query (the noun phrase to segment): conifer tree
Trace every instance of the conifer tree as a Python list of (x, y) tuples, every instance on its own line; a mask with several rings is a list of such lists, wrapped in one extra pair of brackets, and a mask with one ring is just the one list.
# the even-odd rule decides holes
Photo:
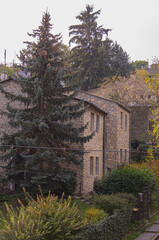
[[(1, 149), (4, 153), (2, 159), (8, 162), (6, 169), (9, 179), (14, 179), (17, 183), (21, 180), (21, 184), (29, 187), (39, 184), (55, 188), (59, 182), (65, 184), (67, 180), (72, 178), (71, 172), (67, 170), (67, 166), (71, 163), (80, 166), (82, 162), (84, 151), (74, 151), (69, 149), (76, 144), (81, 146), (92, 137), (92, 135), (84, 137), (83, 133), (86, 126), (74, 127), (74, 121), (83, 115), (85, 111), (83, 107), (83, 102), (74, 102), (75, 93), (71, 87), (67, 87), (65, 83), (72, 75), (66, 68), (63, 61), (63, 49), (61, 41), (61, 35), (54, 35), (51, 33), (52, 27), (50, 20), (50, 14), (47, 12), (43, 14), (41, 25), (29, 35), (35, 40), (31, 42), (25, 42), (26, 48), (21, 51), (19, 58), (22, 63), (22, 69), (26, 74), (23, 76), (20, 74), (16, 80), (20, 85), (22, 92), (17, 95), (8, 92), (1, 88), (1, 90), (5, 95), (9, 102), (16, 102), (20, 103), (18, 109), (9, 103), (7, 107), (8, 111), (2, 113), (8, 115), (9, 123), (15, 130), (12, 134), (4, 134), (1, 140), (2, 145)], [(3, 145), (13, 145), (13, 148), (8, 147)]]
[(100, 10), (93, 12), (93, 6), (87, 5), (86, 10), (81, 12), (76, 18), (82, 23), (78, 25), (72, 25), (69, 27), (70, 33), (69, 31), (69, 36), (71, 36), (69, 43), (74, 43), (75, 45), (71, 51), (71, 55), (70, 60), (72, 63), (72, 68), (78, 72), (76, 81), (78, 82), (83, 90), (87, 90), (95, 87), (100, 83), (103, 73), (101, 65), (102, 61), (102, 41), (103, 37), (107, 35), (110, 29), (106, 29), (101, 26), (98, 26), (97, 19), (100, 13)]
[(132, 65), (129, 61), (129, 57), (122, 47), (115, 42), (108, 38), (108, 34), (111, 29), (106, 29), (101, 26), (98, 26), (97, 19), (101, 11), (99, 10), (95, 12), (93, 10), (93, 6), (87, 5), (86, 10), (81, 12), (76, 18), (82, 23), (78, 25), (71, 25), (69, 29), (70, 30), (69, 34), (71, 38), (69, 42), (74, 44), (70, 56), (70, 61), (72, 65), (73, 70), (77, 72), (77, 76), (76, 80), (82, 90), (87, 90), (92, 89), (98, 87), (102, 83), (104, 78), (110, 78), (117, 76), (125, 77), (129, 76), (131, 71), (133, 70)]

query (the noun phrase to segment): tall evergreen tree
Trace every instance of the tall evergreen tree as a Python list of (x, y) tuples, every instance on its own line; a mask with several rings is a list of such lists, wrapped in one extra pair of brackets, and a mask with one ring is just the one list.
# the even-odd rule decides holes
[(82, 23), (78, 25), (71, 25), (69, 28), (69, 36), (71, 36), (69, 43), (74, 43), (75, 45), (71, 51), (71, 55), (70, 60), (72, 63), (72, 68), (78, 72), (76, 81), (80, 84), (82, 89), (85, 90), (96, 87), (101, 80), (103, 74), (101, 66), (102, 54), (102, 41), (103, 37), (107, 35), (110, 29), (106, 29), (101, 26), (98, 26), (97, 19), (100, 13), (100, 10), (93, 12), (93, 6), (87, 5), (86, 10), (81, 12), (76, 18)]
[[(20, 180), (23, 185), (30, 186), (41, 184), (46, 186), (55, 188), (60, 180), (63, 184), (67, 179), (71, 179), (72, 176), (70, 172), (65, 169), (71, 164), (81, 165), (84, 153), (84, 151), (79, 151), (67, 150), (74, 145), (81, 145), (90, 139), (92, 135), (84, 137), (83, 133), (86, 126), (75, 127), (74, 122), (77, 118), (81, 117), (85, 111), (83, 107), (83, 102), (73, 102), (75, 95), (71, 87), (66, 87), (65, 81), (72, 76), (67, 70), (63, 61), (63, 48), (60, 35), (54, 35), (51, 33), (52, 27), (50, 20), (50, 15), (47, 11), (43, 15), (41, 24), (37, 30), (33, 30), (33, 33), (28, 35), (36, 39), (31, 42), (26, 42), (26, 49), (21, 50), (19, 59), (22, 61), (22, 69), (25, 73), (29, 73), (29, 77), (20, 75), (16, 80), (21, 85), (21, 92), (18, 96), (8, 92), (1, 88), (1, 90), (5, 95), (9, 102), (19, 102), (19, 107), (16, 108), (8, 102), (7, 111), (2, 113), (8, 115), (9, 123), (15, 130), (12, 134), (4, 134), (1, 140), (2, 144), (1, 150), (4, 151), (3, 160), (9, 161), (6, 168), (9, 179)], [(3, 145), (13, 145), (13, 148), (8, 147)]]
[(77, 76), (76, 80), (82, 90), (87, 90), (98, 87), (102, 83), (104, 78), (111, 78), (115, 76), (127, 77), (133, 69), (132, 65), (129, 61), (129, 57), (122, 47), (115, 42), (108, 38), (108, 33), (111, 29), (106, 29), (101, 26), (98, 26), (97, 19), (100, 13), (100, 10), (93, 12), (93, 6), (87, 5), (86, 10), (81, 12), (76, 18), (82, 23), (78, 25), (73, 25), (69, 27), (70, 32), (69, 34), (71, 37), (70, 42), (76, 45), (71, 49), (70, 61), (72, 64), (72, 68), (77, 72)]

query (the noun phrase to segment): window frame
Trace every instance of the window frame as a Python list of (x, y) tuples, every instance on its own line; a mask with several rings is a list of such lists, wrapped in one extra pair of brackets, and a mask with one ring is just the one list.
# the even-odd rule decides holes
[(96, 132), (99, 133), (99, 128), (100, 130), (99, 126), (100, 128), (100, 117), (97, 113), (96, 118)]
[(123, 112), (121, 110), (120, 115), (120, 127), (123, 128)]
[(93, 132), (94, 132), (94, 124), (95, 120), (94, 122), (95, 118), (94, 120), (95, 116), (95, 115), (92, 111), (91, 113), (91, 115), (90, 119), (91, 117), (90, 122), (90, 131)]
[(128, 128), (128, 117), (126, 113), (125, 115), (125, 130), (129, 129)]
[(96, 157), (95, 166), (95, 174), (98, 175), (99, 175), (99, 157)]
[(91, 176), (94, 175), (94, 157), (92, 155), (90, 158), (90, 174)]

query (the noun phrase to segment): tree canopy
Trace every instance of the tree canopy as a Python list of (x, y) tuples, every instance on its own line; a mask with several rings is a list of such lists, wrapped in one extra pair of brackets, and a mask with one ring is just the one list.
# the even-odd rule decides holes
[[(83, 115), (85, 111), (83, 107), (83, 102), (74, 100), (75, 94), (74, 90), (70, 87), (66, 86), (65, 82), (72, 77), (71, 73), (67, 70), (63, 58), (63, 46), (61, 42), (61, 35), (53, 35), (51, 32), (52, 28), (50, 14), (47, 12), (43, 14), (41, 25), (29, 35), (35, 41), (25, 42), (26, 48), (21, 51), (19, 59), (22, 63), (22, 69), (25, 73), (29, 73), (29, 77), (18, 76), (16, 80), (20, 84), (21, 92), (17, 95), (8, 92), (1, 87), (1, 90), (5, 95), (9, 102), (18, 102), (18, 108), (13, 105), (8, 103), (6, 112), (2, 112), (9, 118), (9, 124), (16, 130), (10, 134), (5, 133), (1, 139), (2, 144), (1, 149), (4, 153), (2, 159), (8, 163), (6, 168), (9, 179), (12, 179), (23, 185), (30, 187), (40, 184), (50, 189), (57, 186), (59, 182), (66, 183), (67, 179), (71, 179), (72, 175), (68, 169), (71, 163), (82, 167), (84, 151), (80, 150), (74, 151), (72, 146), (81, 146), (93, 136), (82, 136), (86, 126), (74, 126), (74, 121)], [(10, 147), (12, 144), (13, 148)]]
[(74, 25), (69, 26), (69, 36), (71, 37), (69, 43), (74, 45), (71, 50), (70, 59), (71, 65), (73, 70), (77, 72), (76, 81), (83, 90), (87, 90), (98, 87), (102, 82), (104, 77), (109, 77), (121, 75), (122, 76), (128, 76), (132, 70), (132, 66), (129, 61), (129, 57), (122, 47), (115, 42), (108, 38), (108, 34), (111, 29), (105, 29), (102, 25), (98, 26), (97, 20), (100, 14), (100, 10), (94, 12), (94, 7), (86, 4), (86, 9), (79, 14), (76, 18), (80, 21), (80, 24)]

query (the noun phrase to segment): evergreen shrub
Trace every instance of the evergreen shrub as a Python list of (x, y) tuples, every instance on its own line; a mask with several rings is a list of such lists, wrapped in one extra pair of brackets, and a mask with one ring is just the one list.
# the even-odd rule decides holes
[(91, 197), (91, 201), (93, 201), (96, 207), (101, 209), (103, 210), (110, 215), (112, 215), (116, 209), (125, 209), (129, 205), (127, 200), (123, 198), (121, 198), (115, 195), (95, 195)]
[(85, 227), (85, 228), (76, 239), (81, 240), (122, 240), (123, 238), (126, 234), (130, 225), (131, 219), (131, 213), (130, 209), (121, 209), (123, 210), (118, 210), (112, 215), (102, 220), (95, 224), (90, 224)]
[(128, 201), (129, 206), (135, 207), (136, 205), (137, 207), (138, 200), (133, 194), (129, 193), (124, 193), (120, 192), (122, 193), (117, 193), (114, 195), (120, 198), (125, 199)]
[(42, 194), (35, 200), (28, 194), (26, 194), (28, 204), (25, 206), (20, 202), (21, 206), (17, 209), (14, 209), (6, 204), (7, 214), (0, 213), (0, 239), (5, 240), (47, 240), (56, 239), (60, 240), (65, 239), (72, 239), (75, 233), (76, 233), (82, 228), (86, 221), (81, 221), (80, 217), (79, 212), (75, 204), (71, 205), (71, 196), (67, 200), (62, 197), (60, 200), (56, 195), (49, 194), (45, 199)]
[(156, 188), (158, 183), (157, 178), (154, 173), (152, 173), (150, 169), (146, 168), (141, 168), (141, 169), (130, 166), (124, 166), (112, 171), (108, 176), (100, 180), (96, 180), (94, 186), (94, 190), (99, 193), (99, 192), (103, 194), (109, 194), (121, 192), (132, 193), (132, 194), (137, 196), (139, 194), (138, 193), (142, 192), (144, 187), (149, 187), (150, 191), (154, 191)]

